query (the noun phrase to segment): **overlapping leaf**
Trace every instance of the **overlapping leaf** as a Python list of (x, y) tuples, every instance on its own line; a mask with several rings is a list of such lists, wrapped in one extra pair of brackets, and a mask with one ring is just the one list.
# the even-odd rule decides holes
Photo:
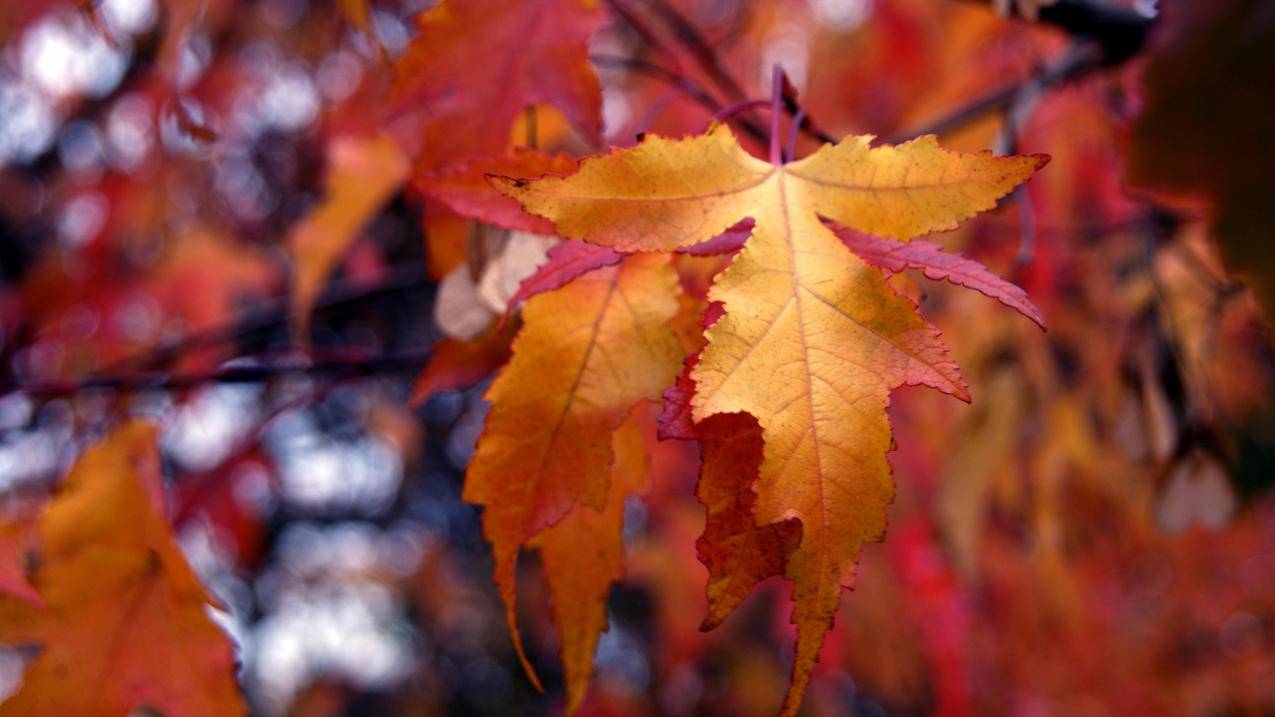
[(416, 39), (395, 65), (397, 77), (391, 102), (402, 110), (421, 110), (426, 113), (420, 166), (428, 170), (472, 156), (503, 152), (514, 119), (527, 107), (544, 102), (556, 106), (587, 138), (596, 139), (601, 131), (601, 90), (587, 59), (587, 40), (604, 19), (600, 7), (588, 0), (447, 0), (419, 15)]
[(429, 362), (416, 380), (410, 401), (414, 406), (423, 403), (440, 391), (470, 387), (490, 375), (509, 359), (512, 330), (493, 327), (480, 336), (470, 341), (462, 341), (451, 338), (443, 338), (433, 346)]
[(467, 217), (480, 217), (484, 222), (509, 229), (542, 234), (553, 234), (553, 225), (542, 218), (526, 214), (516, 202), (496, 191), (485, 178), (489, 174), (518, 177), (537, 177), (548, 173), (567, 174), (575, 170), (576, 161), (568, 155), (547, 153), (525, 148), (515, 148), (509, 155), (498, 155), (465, 161), (435, 172), (424, 173), (415, 179), (414, 186), (422, 195), (447, 205), (454, 213)]
[(756, 495), (752, 486), (758, 475), (763, 456), (762, 430), (754, 417), (743, 413), (715, 415), (702, 422), (697, 433), (701, 442), (702, 464), (696, 495), (707, 509), (707, 520), (703, 534), (697, 542), (700, 560), (708, 567), (710, 574), (707, 588), (709, 611), (700, 629), (714, 628), (745, 599), (757, 583), (771, 576), (784, 574), (788, 556), (800, 540), (800, 523), (794, 519), (758, 526), (755, 520)]
[[(539, 293), (565, 285), (576, 277), (598, 268), (619, 263), (625, 255), (615, 250), (576, 241), (565, 241), (550, 250), (546, 262), (524, 280), (509, 301), (508, 310), (512, 310), (518, 303)], [(681, 253), (692, 256), (709, 256), (732, 253), (740, 248), (748, 237), (752, 229), (752, 220), (742, 220), (710, 240), (677, 250)], [(490, 222), (504, 212), (503, 208), (486, 210), (477, 214)], [(545, 221), (541, 218), (532, 216), (532, 220)], [(551, 223), (548, 234), (553, 232)]]
[(612, 435), (613, 465), (606, 499), (601, 509), (579, 504), (564, 518), (535, 537), (530, 546), (538, 548), (553, 602), (554, 619), (558, 626), (566, 675), (567, 713), (574, 713), (583, 702), (593, 670), (594, 655), (599, 637), (608, 625), (606, 605), (611, 584), (623, 578), (625, 553), (622, 532), (626, 496), (644, 491), (647, 481), (648, 464), (642, 433), (642, 411), (639, 405)]
[(691, 374), (695, 387), (691, 414), (697, 423), (719, 414), (748, 413), (762, 428), (764, 455), (756, 486), (755, 523), (763, 526), (795, 518), (801, 522), (801, 542), (787, 560), (786, 575), (795, 582), (796, 657), (784, 714), (795, 714), (843, 588), (854, 586), (854, 565), (864, 542), (881, 538), (894, 489), (885, 455), (892, 443), (886, 411), (891, 390), (905, 384), (927, 385), (967, 400), (968, 392), (936, 329), (919, 316), (913, 304), (889, 289), (881, 272), (857, 257), (821, 222), (821, 216), (863, 232), (901, 240), (950, 227), (987, 208), (1045, 163), (1041, 156), (998, 158), (986, 153), (964, 155), (943, 151), (932, 136), (894, 147), (870, 147), (870, 137), (853, 137), (792, 163), (777, 166), (748, 155), (725, 126), (717, 125), (701, 136), (680, 140), (649, 138), (636, 147), (584, 161), (575, 175), (534, 180), (494, 180), (529, 211), (552, 220), (561, 235), (624, 251), (670, 251), (708, 240), (746, 216), (756, 221), (752, 236), (712, 288), (709, 299), (724, 303), (725, 315), (706, 331), (707, 343)]
[[(515, 618), (515, 570), (518, 553), (533, 537), (582, 508), (606, 511), (613, 460), (612, 435), (638, 401), (656, 399), (676, 374), (681, 358), (679, 342), (668, 324), (677, 311), (677, 278), (667, 257), (637, 255), (626, 258), (620, 265), (592, 271), (561, 288), (532, 298), (523, 310), (524, 327), (513, 345), (513, 355), (486, 395), (492, 406), (468, 470), (463, 498), (484, 506), (483, 531), (493, 547), (496, 580), (506, 605), (508, 622), (518, 645)], [(591, 602), (596, 596), (576, 594), (563, 598)]]
[(1044, 323), (1040, 310), (1034, 306), (1023, 289), (995, 275), (981, 264), (961, 255), (945, 253), (936, 243), (923, 240), (904, 242), (857, 232), (834, 222), (828, 226), (859, 258), (872, 265), (891, 273), (909, 269), (920, 269), (928, 279), (947, 280), (957, 285), (973, 289), (1014, 309), (1042, 327)]

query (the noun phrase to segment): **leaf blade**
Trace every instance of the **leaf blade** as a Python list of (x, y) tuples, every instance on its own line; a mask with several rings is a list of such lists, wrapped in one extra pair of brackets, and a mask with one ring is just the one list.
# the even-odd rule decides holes
[(826, 224), (855, 254), (865, 261), (886, 271), (898, 272), (908, 268), (921, 270), (927, 278), (934, 280), (947, 280), (954, 284), (975, 290), (1017, 311), (1045, 330), (1043, 314), (1031, 301), (1023, 289), (997, 276), (980, 263), (959, 254), (946, 253), (935, 243), (917, 239), (907, 243), (862, 233), (828, 220)]
[(516, 627), (515, 567), (519, 548), (580, 505), (599, 510), (605, 505), (612, 461), (611, 436), (637, 401), (657, 398), (676, 372), (680, 354), (677, 339), (667, 322), (677, 313), (677, 278), (667, 258), (635, 254), (617, 266), (596, 270), (561, 288), (532, 298), (524, 308), (524, 327), (514, 344), (512, 358), (485, 396), (493, 404), (467, 474), (462, 498), (484, 506), (484, 535), (493, 545), (496, 581), (506, 606), (506, 618), (529, 676), (534, 674), (522, 651)]

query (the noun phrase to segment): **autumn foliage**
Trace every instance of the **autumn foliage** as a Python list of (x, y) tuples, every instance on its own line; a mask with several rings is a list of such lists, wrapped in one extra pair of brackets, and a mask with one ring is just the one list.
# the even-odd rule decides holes
[[(1272, 39), (1269, 2), (1229, 0), (1207, 10), (1166, 0), (1160, 14), (1120, 0), (698, 2), (694, 0), (443, 0), (437, 3), (108, 0), (0, 11), (0, 37), (27, 50), (0, 88), (38, 86), (56, 142), (0, 123), (5, 271), (0, 272), (0, 593), (0, 715), (463, 713), (672, 714), (1207, 714), (1275, 711), (1275, 505), (1268, 493), (1275, 468), (1270, 252), (1254, 248), (1269, 179), (1251, 155)], [(60, 27), (125, 67), (98, 92), (81, 65), (60, 81), (40, 37)], [(1229, 109), (1215, 118), (1180, 100), (1183, 86)]]

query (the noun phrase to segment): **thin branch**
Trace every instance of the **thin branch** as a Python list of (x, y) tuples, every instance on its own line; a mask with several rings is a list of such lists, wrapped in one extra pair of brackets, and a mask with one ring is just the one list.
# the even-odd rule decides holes
[[(1003, 110), (1029, 85), (1034, 83), (1046, 88), (1075, 79), (1099, 69), (1120, 65), (1136, 55), (1142, 49), (1157, 19), (1131, 7), (1102, 0), (1057, 0), (1039, 9), (1038, 22), (1059, 28), (1077, 40), (1067, 61), (1044, 68), (1033, 76), (991, 91), (922, 128), (888, 138), (888, 143), (896, 143), (927, 134), (943, 134), (959, 128), (989, 112)], [(1075, 53), (1076, 48), (1084, 45), (1084, 53)], [(977, 0), (985, 5), (987, 0)]]
[(893, 135), (883, 140), (889, 144), (897, 144), (927, 134), (943, 135), (965, 126), (989, 113), (1006, 107), (1031, 79), (1026, 79), (993, 90), (955, 109), (926, 125)]
[[(716, 115), (722, 111), (722, 105), (693, 81), (671, 69), (639, 58), (630, 58), (600, 54), (591, 54), (588, 60), (599, 66), (627, 70), (648, 76), (666, 83), (678, 89), (706, 109), (710, 115)], [(755, 123), (741, 117), (732, 118), (744, 132), (757, 141), (764, 143), (767, 138), (765, 132)]]
[(302, 395), (273, 408), (268, 414), (259, 419), (253, 429), (237, 441), (224, 460), (212, 469), (191, 477), (198, 481), (193, 487), (182, 491), (179, 506), (171, 521), (173, 526), (182, 526), (217, 488), (235, 473), (225, 469), (242, 458), (248, 451), (261, 444), (267, 431), (278, 418), (287, 414), (318, 403), (350, 378), (346, 377), (321, 383)]
[(891, 144), (901, 143), (923, 135), (932, 134), (940, 135), (954, 131), (992, 112), (1003, 111), (1012, 106), (1024, 93), (1037, 94), (1067, 81), (1077, 79), (1103, 66), (1101, 48), (1089, 40), (1078, 40), (1059, 59), (1045, 65), (1028, 77), (993, 90), (959, 107), (925, 126), (890, 136), (884, 142)]
[(685, 47), (702, 71), (733, 101), (745, 99), (745, 92), (739, 84), (721, 64), (715, 51), (699, 33), (697, 29), (675, 8), (665, 0), (650, 0), (650, 6), (669, 25), (678, 41)]
[(15, 392), (42, 399), (72, 396), (88, 390), (103, 389), (130, 392), (145, 390), (179, 390), (209, 384), (230, 384), (263, 383), (284, 375), (363, 377), (419, 370), (431, 355), (429, 350), (422, 349), (358, 359), (345, 359), (286, 364), (225, 366), (211, 371), (180, 374), (158, 372), (95, 376), (80, 380), (40, 382), (24, 384), (13, 380), (0, 381), (0, 396)]
[[(653, 47), (660, 47), (662, 44), (658, 36), (640, 16), (630, 8), (624, 0), (605, 0), (607, 4), (629, 27), (633, 29), (644, 42)], [(676, 63), (676, 57), (668, 58)]]
[[(762, 142), (769, 141), (764, 129), (751, 115), (751, 111), (758, 106), (746, 98), (743, 88), (721, 64), (714, 48), (678, 10), (664, 0), (650, 0), (649, 5), (671, 29), (674, 36), (695, 61), (700, 68), (732, 102), (725, 109), (705, 91), (688, 78), (679, 66), (673, 70), (661, 68), (666, 75), (660, 79), (671, 81), (675, 77), (677, 86), (686, 85), (697, 89), (700, 95), (696, 99), (707, 108), (715, 104), (714, 116), (724, 113), (729, 117), (741, 112), (748, 114), (735, 120), (749, 135)], [(663, 51), (676, 66), (677, 58), (653, 30), (622, 0), (606, 0), (608, 5), (651, 47)], [(816, 126), (808, 114), (796, 124), (802, 131), (821, 142), (835, 143), (836, 139)], [(791, 117), (801, 112), (794, 93), (784, 92), (783, 105)], [(644, 71), (636, 66), (629, 69)]]
[[(723, 89), (729, 100), (737, 102), (745, 99), (743, 90), (717, 62), (716, 54), (692, 26), (671, 7), (657, 8), (668, 24), (673, 27), (674, 35), (691, 50), (691, 54), (713, 82)], [(667, 75), (676, 78), (675, 85), (695, 89), (697, 93), (692, 95), (715, 116), (723, 106), (707, 92), (694, 83), (678, 65), (677, 56), (643, 20), (622, 0), (607, 0), (608, 5), (651, 47), (661, 51), (674, 63), (676, 69), (670, 70), (662, 68)], [(736, 119), (736, 123), (749, 135), (761, 143), (766, 141), (765, 130), (751, 117), (746, 116)], [(644, 71), (636, 67), (631, 67), (639, 72)]]
[[(1076, 41), (1063, 56), (1021, 85), (1004, 110), (1004, 119), (996, 144), (996, 154), (1010, 155), (1018, 153), (1021, 132), (1054, 78), (1065, 72), (1067, 68), (1079, 67), (1084, 62), (1097, 59), (1096, 48), (1084, 41)], [(1035, 209), (1025, 185), (1019, 185), (1012, 191), (1011, 198), (1018, 211), (1019, 223), (1019, 247), (1014, 264), (1018, 269), (1030, 265), (1033, 260), (1037, 238), (1036, 229)]]
[[(743, 132), (760, 143), (767, 144), (769, 137), (759, 124), (739, 114), (760, 107), (768, 107), (772, 103), (768, 100), (744, 100), (724, 107), (695, 82), (673, 70), (640, 58), (632, 58), (602, 54), (591, 54), (588, 59), (595, 65), (639, 73), (664, 82), (697, 102), (717, 120), (734, 122)], [(832, 138), (821, 131), (810, 122), (809, 116), (797, 121), (802, 131), (821, 142), (836, 142)], [(801, 107), (784, 102), (784, 107), (791, 114), (802, 112)], [(650, 112), (643, 120), (649, 120)]]
[(741, 100), (725, 107), (714, 115), (714, 119), (718, 121), (726, 121), (743, 112), (763, 107), (769, 107), (772, 101), (768, 99), (755, 99), (753, 100)]
[(1039, 22), (1057, 27), (1074, 37), (1088, 39), (1101, 48), (1101, 65), (1112, 66), (1120, 64), (1135, 56), (1142, 48), (1156, 21), (1156, 17), (1126, 3), (1117, 3), (1106, 0), (1057, 0), (1040, 8), (1038, 15)]
[[(203, 348), (286, 326), (289, 318), (289, 297), (285, 296), (270, 301), (227, 323), (187, 335), (147, 352), (123, 358), (102, 368), (101, 374), (119, 374), (127, 370), (154, 371), (191, 352)], [(335, 284), (321, 295), (313, 311), (317, 313), (378, 298), (385, 295), (427, 286), (431, 281), (419, 262), (412, 262), (389, 272), (382, 281), (369, 285)]]

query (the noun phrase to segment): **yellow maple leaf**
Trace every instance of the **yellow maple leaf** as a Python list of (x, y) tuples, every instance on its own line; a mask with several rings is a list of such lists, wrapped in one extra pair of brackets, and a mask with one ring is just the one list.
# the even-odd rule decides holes
[(716, 414), (746, 412), (755, 416), (763, 429), (764, 455), (757, 486), (756, 521), (760, 526), (795, 518), (802, 524), (802, 540), (787, 562), (787, 577), (793, 581), (798, 636), (792, 681), (782, 714), (795, 714), (844, 587), (853, 587), (855, 565), (864, 542), (882, 539), (894, 488), (886, 455), (892, 440), (886, 410), (891, 390), (902, 385), (927, 385), (968, 400), (967, 388), (934, 327), (918, 315), (914, 303), (889, 289), (882, 273), (855, 256), (820, 220), (829, 219), (859, 231), (903, 240), (950, 228), (994, 203), (1048, 161), (1044, 156), (1003, 157), (946, 152), (931, 135), (897, 146), (870, 147), (871, 136), (851, 137), (789, 164), (765, 162), (746, 153), (725, 125), (713, 125), (705, 134), (680, 140), (649, 137), (636, 147), (585, 160), (574, 175), (533, 180), (495, 179), (496, 186), (533, 213), (553, 220), (560, 235), (624, 251), (669, 251), (708, 240), (747, 216), (755, 220), (753, 235), (711, 289), (709, 299), (724, 303), (725, 315), (706, 331), (707, 344), (694, 371), (693, 419), (698, 423)]
[(669, 323), (678, 311), (677, 277), (667, 256), (636, 255), (616, 266), (595, 270), (562, 287), (530, 298), (523, 310), (524, 327), (513, 344), (513, 356), (485, 395), (492, 405), (467, 473), (463, 495), (467, 502), (482, 504), (484, 535), (493, 544), (494, 574), (506, 607), (506, 617), (527, 674), (536, 679), (519, 643), (515, 617), (515, 566), (520, 547), (579, 507), (605, 511), (613, 462), (612, 435), (638, 401), (657, 399), (680, 367), (683, 351)]

